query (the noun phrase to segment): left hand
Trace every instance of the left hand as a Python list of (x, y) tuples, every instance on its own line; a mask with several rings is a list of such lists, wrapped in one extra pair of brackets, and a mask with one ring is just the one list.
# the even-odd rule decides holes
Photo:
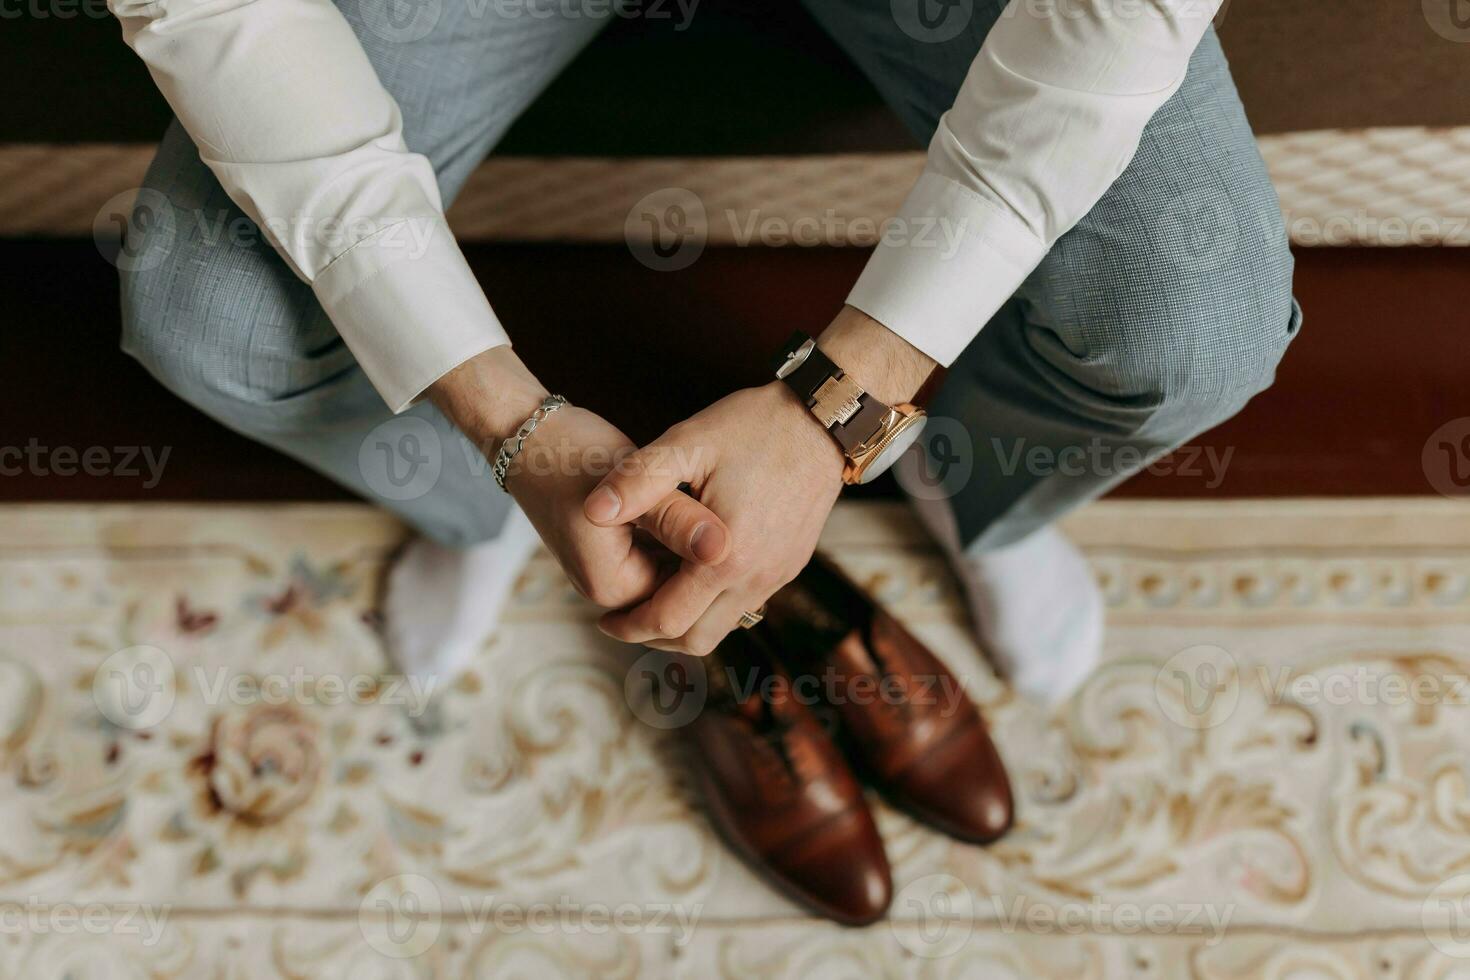
[(758, 611), (769, 597), (799, 573), (814, 552), (818, 537), (842, 486), (843, 457), (837, 445), (782, 383), (737, 391), (667, 431), (661, 438), (630, 455), (588, 497), (584, 508), (591, 522), (604, 526), (634, 522), (684, 482), (700, 502), (724, 519), (733, 540), (732, 551), (719, 565), (684, 563), (653, 597), (630, 610), (607, 613), (598, 622), (603, 632), (626, 642), (699, 655), (708, 654), (738, 623), (744, 610)]
[[(797, 576), (811, 556), (842, 485), (844, 458), (836, 443), (784, 383), (777, 382), (735, 392), (670, 430), (623, 461), (588, 497), (583, 507), (589, 520), (603, 526), (636, 522), (685, 482), (701, 504), (723, 519), (731, 535), (731, 553), (717, 565), (700, 565), (686, 560), (653, 596), (632, 609), (605, 614), (598, 623), (605, 633), (627, 642), (696, 655), (707, 655), (738, 623), (743, 612), (760, 610), (769, 597)], [(845, 307), (818, 340), (820, 347), (874, 395), (891, 405), (912, 398), (937, 364), (879, 323), (852, 307)]]

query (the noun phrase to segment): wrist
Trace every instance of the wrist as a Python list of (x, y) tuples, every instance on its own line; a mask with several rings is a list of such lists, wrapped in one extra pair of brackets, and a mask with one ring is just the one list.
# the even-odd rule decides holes
[(876, 320), (854, 307), (845, 306), (817, 339), (818, 348), (866, 391), (889, 406), (911, 401), (939, 364)]
[(430, 387), (427, 397), (490, 459), (498, 449), (539, 406), (549, 393), (507, 344), (485, 351), (466, 361), (443, 376)]
[(778, 428), (803, 449), (805, 454), (814, 460), (830, 462), (830, 471), (840, 484), (845, 464), (845, 457), (840, 447), (811, 412), (783, 381), (772, 381), (758, 389), (768, 398), (771, 404), (766, 417), (777, 421)]
[(926, 422), (926, 414), (912, 405), (938, 366), (932, 359), (860, 311), (847, 306), (816, 342), (798, 331), (777, 357), (776, 373), (840, 450), (845, 462), (841, 478), (848, 484), (867, 483), (887, 470), (919, 437)]

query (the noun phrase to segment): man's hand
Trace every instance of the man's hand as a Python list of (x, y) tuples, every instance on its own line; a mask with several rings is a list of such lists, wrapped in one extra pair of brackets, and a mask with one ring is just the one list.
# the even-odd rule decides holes
[(599, 623), (604, 632), (623, 641), (705, 655), (737, 624), (743, 611), (756, 609), (803, 568), (842, 486), (843, 459), (837, 447), (782, 384), (776, 383), (736, 392), (672, 428), (654, 442), (628, 457), (586, 500), (587, 517), (607, 528), (635, 520), (681, 482), (687, 482), (700, 502), (725, 518), (735, 543), (731, 555), (716, 567), (685, 563), (650, 600), (629, 611), (609, 613)]
[[(635, 447), (621, 431), (590, 411), (569, 405), (549, 415), (536, 429), (508, 472), (506, 486), (580, 593), (604, 608), (620, 608), (647, 598), (668, 574), (669, 554), (633, 530), (640, 527), (692, 568), (721, 561), (729, 551), (730, 533), (722, 521), (692, 497), (675, 490), (662, 496), (636, 524), (597, 527), (584, 515), (582, 503), (590, 489)], [(443, 377), (429, 392), (436, 405), (491, 459), (503, 443), (548, 395), (509, 347), (498, 347), (477, 356)]]
[[(605, 528), (640, 520), (683, 481), (700, 501), (725, 519), (734, 541), (730, 556), (715, 567), (687, 562), (649, 600), (632, 609), (606, 614), (599, 623), (604, 632), (625, 641), (700, 655), (709, 653), (747, 611), (757, 611), (777, 589), (793, 579), (808, 561), (842, 485), (843, 457), (836, 443), (783, 383), (773, 382), (762, 387), (738, 391), (669, 430), (655, 442), (628, 457), (586, 500), (586, 515)], [(892, 404), (912, 397), (935, 367), (934, 362), (864, 314), (847, 307), (818, 341), (824, 351), (877, 397)]]

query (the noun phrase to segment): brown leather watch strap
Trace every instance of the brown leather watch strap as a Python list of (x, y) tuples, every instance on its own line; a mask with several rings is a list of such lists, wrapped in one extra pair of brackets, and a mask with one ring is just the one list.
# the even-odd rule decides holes
[(828, 430), (837, 440), (845, 452), (850, 455), (870, 439), (879, 431), (881, 424), (890, 411), (889, 407), (865, 392), (859, 399), (860, 408), (847, 422), (834, 424)]
[[(818, 388), (831, 377), (841, 377), (844, 372), (814, 344), (803, 363), (782, 380), (793, 389), (806, 405), (811, 406)], [(784, 364), (788, 356), (812, 338), (798, 330), (793, 336), (776, 360), (776, 368)]]
[(849, 456), (872, 438), (879, 430), (891, 408), (865, 391), (815, 345), (807, 334), (797, 331), (776, 358), (775, 367), (779, 370), (810, 341), (811, 346), (803, 361), (783, 378)]

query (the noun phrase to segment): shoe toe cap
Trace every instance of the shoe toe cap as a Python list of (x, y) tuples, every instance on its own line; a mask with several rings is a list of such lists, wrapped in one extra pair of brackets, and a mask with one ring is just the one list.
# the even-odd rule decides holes
[(868, 813), (864, 810), (849, 812), (826, 823), (809, 835), (787, 847), (770, 859), (771, 867), (796, 897), (838, 922), (854, 926), (868, 925), (883, 917), (892, 899), (891, 872), (881, 840)]
[(967, 738), (961, 751), (943, 752), (910, 770), (899, 787), (903, 802), (914, 815), (950, 835), (974, 843), (990, 843), (1004, 835), (1013, 824), (1014, 804), (1007, 774), (987, 735), (982, 732), (978, 738)]
[(998, 786), (989, 781), (976, 781), (969, 785), (955, 786), (956, 790), (941, 808), (941, 814), (956, 835), (977, 843), (988, 843), (998, 839), (1010, 829), (1013, 819), (1013, 802), (1008, 789), (1003, 783)]

